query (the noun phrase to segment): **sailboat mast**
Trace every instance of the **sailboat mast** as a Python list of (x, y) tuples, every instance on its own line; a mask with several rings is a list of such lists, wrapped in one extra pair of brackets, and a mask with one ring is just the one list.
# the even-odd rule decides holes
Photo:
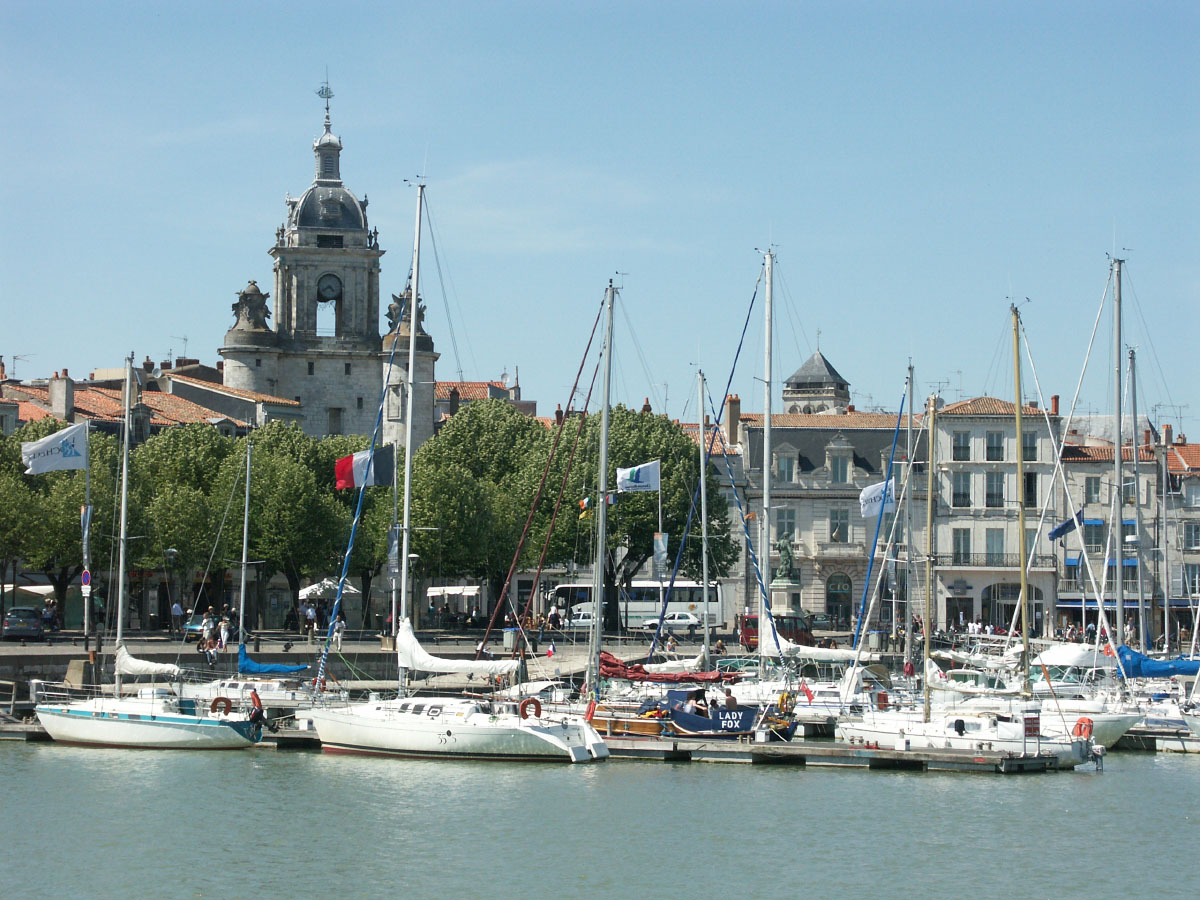
[(1136, 542), (1133, 547), (1137, 570), (1138, 646), (1144, 651), (1146, 647), (1153, 645), (1148, 642), (1152, 628), (1152, 622), (1147, 620), (1145, 609), (1145, 592), (1143, 566), (1141, 557), (1142, 537), (1142, 523), (1140, 493), (1140, 480), (1138, 423), (1136, 391), (1135, 351), (1132, 347), (1128, 350), (1132, 427), (1132, 457)]
[(709, 599), (710, 593), (709, 582), (708, 537), (707, 521), (708, 515), (706, 481), (709, 439), (707, 434), (705, 408), (705, 379), (703, 371), (699, 369), (698, 373), (700, 441), (700, 483), (702, 550), (702, 576), (704, 631), (704, 649), (705, 669), (710, 656), (710, 632)]
[(1115, 640), (1117, 644), (1124, 642), (1124, 611), (1123, 566), (1124, 561), (1122, 516), (1123, 496), (1123, 470), (1122, 455), (1123, 433), (1122, 410), (1123, 395), (1122, 384), (1122, 281), (1121, 276), (1123, 260), (1114, 259), (1114, 362), (1115, 368), (1114, 391), (1114, 476), (1111, 532), (1113, 536), (1115, 565), (1114, 592), (1116, 609)]
[(770, 491), (772, 463), (772, 391), (773, 309), (773, 253), (769, 248), (765, 253), (765, 289), (764, 308), (765, 325), (763, 428), (762, 480), (763, 496), (760, 546), (764, 568), (764, 593), (759, 602), (760, 607), (758, 621), (759, 658), (760, 670), (763, 664), (761, 649), (764, 630), (767, 626), (767, 595), (772, 577), (771, 566), (770, 518), (771, 506)]
[[(404, 404), (405, 428), (403, 506), (403, 515), (401, 532), (400, 577), (400, 594), (398, 615), (393, 616), (393, 637), (397, 634), (399, 622), (409, 616), (409, 575), (411, 536), (410, 522), (411, 518), (413, 437), (414, 414), (416, 406), (414, 402), (416, 347), (419, 324), (419, 269), (424, 182), (418, 182), (412, 272), (411, 291), (408, 307), (410, 339), (409, 343)], [(403, 697), (406, 687), (406, 670), (398, 667), (398, 692)]]
[(1025, 516), (1024, 470), (1024, 444), (1022, 426), (1022, 406), (1020, 344), (1019, 332), (1020, 318), (1016, 305), (1012, 304), (1014, 380), (1014, 415), (1016, 438), (1016, 458), (1017, 478), (1016, 493), (1018, 516), (1018, 540), (1020, 567), (1020, 592), (1019, 597), (1021, 617), (1022, 651), (1022, 696), (1031, 697), (1029, 665), (1029, 617), (1028, 554), (1031, 548), (1027, 546)]
[(934, 474), (936, 453), (935, 432), (936, 406), (936, 395), (931, 395), (927, 403), (928, 423), (927, 506), (927, 547), (925, 567), (925, 582), (923, 628), (923, 667), (922, 676), (924, 707), (924, 722), (930, 722), (931, 704), (930, 689), (928, 676), (931, 653), (931, 644), (932, 636), (931, 625), (932, 597), (934, 589), (934, 495), (935, 479)]
[(1170, 625), (1171, 589), (1167, 534), (1168, 520), (1168, 456), (1170, 449), (1165, 437), (1165, 428), (1164, 433), (1160, 441), (1162, 470), (1161, 475), (1161, 500), (1159, 505), (1160, 517), (1159, 539), (1162, 557), (1163, 625), (1163, 644), (1164, 656), (1170, 658)]
[(250, 486), (252, 439), (247, 435), (246, 449), (245, 495), (244, 500), (243, 541), (242, 549), (239, 602), (239, 629), (238, 636), (239, 644), (245, 644), (245, 632), (244, 625), (245, 619), (248, 553)]
[(606, 316), (604, 350), (604, 372), (602, 382), (602, 396), (599, 441), (598, 486), (596, 521), (595, 556), (593, 568), (592, 597), (592, 637), (586, 673), (586, 686), (593, 696), (598, 696), (599, 680), (599, 658), (602, 632), (606, 549), (607, 489), (609, 414), (612, 368), (613, 314), (616, 291), (610, 279), (605, 298)]
[(424, 183), (418, 183), (412, 273), (411, 292), (408, 311), (410, 336), (406, 377), (405, 417), (404, 479), (401, 560), (400, 602), (399, 619), (407, 618), (409, 614), (409, 556), (411, 544), (411, 505), (412, 497), (411, 482), (413, 450), (412, 446), (413, 438), (416, 347), (419, 324), (419, 269)]
[[(119, 648), (123, 642), (123, 631), (127, 597), (125, 582), (127, 566), (127, 498), (132, 395), (132, 363), (133, 357), (132, 352), (127, 359), (123, 403), (123, 434), (119, 525), (120, 531), (117, 585), (117, 615), (115, 641)], [(115, 676), (115, 693), (118, 698), (121, 693), (122, 676), (118, 666)]]
[(913, 476), (914, 453), (913, 430), (913, 368), (910, 357), (907, 379), (908, 408), (909, 412), (906, 431), (906, 443), (908, 462), (907, 472), (909, 487), (905, 497), (906, 576), (905, 597), (905, 634), (904, 659), (906, 663), (912, 660), (912, 591), (914, 583), (913, 576), (913, 523), (911, 499), (915, 490), (915, 480)]

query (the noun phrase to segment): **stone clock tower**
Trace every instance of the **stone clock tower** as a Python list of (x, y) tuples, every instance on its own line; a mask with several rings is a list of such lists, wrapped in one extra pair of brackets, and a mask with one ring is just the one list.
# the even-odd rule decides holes
[(369, 230), (366, 196), (361, 201), (342, 184), (340, 169), (341, 140), (332, 133), (327, 101), (323, 133), (313, 144), (316, 169), (312, 185), (297, 199), (287, 197), (287, 222), (279, 228), (270, 254), (274, 258), (273, 331), (266, 325), (266, 297), (255, 287), (242, 292), (234, 309), (237, 320), (223, 344), (224, 385), (297, 400), (301, 405), (303, 430), (312, 435), (349, 433), (370, 434), (374, 426), (383, 378), (380, 329), (380, 257), (377, 231)]

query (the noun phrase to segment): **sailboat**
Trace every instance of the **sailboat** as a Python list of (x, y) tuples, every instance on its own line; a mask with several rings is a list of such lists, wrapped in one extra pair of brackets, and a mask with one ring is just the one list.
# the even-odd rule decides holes
[[(860, 720), (839, 722), (837, 736), (852, 743), (866, 743), (898, 749), (945, 748), (968, 750), (998, 750), (1020, 755), (1053, 753), (1061, 766), (1073, 767), (1087, 761), (1095, 752), (1093, 742), (1093, 720), (1081, 715), (1066, 733), (1043, 728), (1043, 703), (1033, 698), (1030, 679), (1028, 557), (1022, 552), (1020, 572), (1020, 622), (1022, 642), (1020, 697), (1009, 701), (996, 696), (974, 700), (971, 705), (931, 709), (931, 674), (939, 672), (930, 659), (929, 630), (932, 622), (927, 608), (926, 617), (924, 697), (923, 710), (887, 708), (864, 712)], [(1019, 349), (1019, 313), (1015, 305), (1011, 307), (1013, 329), (1015, 435), (1023, 435), (1021, 376)], [(929, 472), (934, 472), (936, 406), (931, 396), (929, 406), (930, 451)], [(1018, 534), (1025, 535), (1024, 503), (1018, 503)], [(1018, 485), (1023, 481), (1023, 453), (1016, 454)], [(932, 507), (934, 493), (931, 485), (927, 501)], [(926, 577), (926, 585), (932, 585), (932, 578)]]
[(262, 711), (265, 722), (274, 730), (274, 719), (320, 702), (334, 699), (347, 700), (349, 695), (344, 691), (318, 691), (314, 685), (302, 682), (294, 676), (310, 666), (259, 662), (249, 657), (245, 642), (246, 587), (248, 563), (250, 481), (253, 440), (248, 437), (246, 443), (246, 458), (243, 533), (240, 585), (237, 674), (197, 684), (183, 683), (179, 691), (182, 697), (205, 701), (213, 705), (222, 705), (226, 699), (237, 707), (250, 707), (252, 717), (258, 718), (256, 711)]
[(71, 699), (70, 695), (42, 691), (43, 700), (34, 707), (40, 722), (53, 739), (61, 742), (122, 747), (194, 749), (231, 749), (249, 747), (261, 738), (261, 725), (250, 715), (235, 709), (231, 701), (206, 705), (174, 695), (167, 687), (141, 687), (135, 696), (125, 697), (122, 692), (124, 676), (166, 676), (175, 679), (182, 674), (178, 666), (141, 660), (130, 655), (124, 644), (123, 629), (127, 601), (126, 586), (127, 500), (132, 382), (131, 359), (126, 362), (124, 429), (122, 453), (117, 623), (115, 641), (115, 685), (112, 697), (101, 695), (82, 700)]
[[(404, 464), (402, 541), (399, 610), (396, 639), (399, 690), (397, 698), (315, 708), (310, 715), (325, 752), (469, 759), (531, 759), (582, 762), (608, 757), (607, 745), (584, 716), (562, 714), (544, 717), (540, 699), (529, 697), (517, 702), (472, 698), (409, 695), (408, 672), (454, 673), (492, 677), (515, 674), (520, 664), (518, 660), (456, 660), (433, 657), (420, 646), (408, 616), (408, 579), (413, 442), (413, 420), (411, 404), (406, 419)], [(417, 208), (409, 312), (409, 338), (406, 396), (413, 396), (418, 314), (420, 245), (424, 183), (417, 183)], [(345, 555), (342, 577), (344, 583), (350, 552)]]

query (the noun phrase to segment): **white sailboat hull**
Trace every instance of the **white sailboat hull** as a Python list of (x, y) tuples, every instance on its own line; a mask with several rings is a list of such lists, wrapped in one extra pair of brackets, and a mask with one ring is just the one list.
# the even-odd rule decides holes
[(1183, 713), (1183, 718), (1193, 735), (1200, 739), (1200, 715)]
[(470, 759), (527, 759), (581, 762), (605, 758), (610, 754), (600, 735), (582, 718), (569, 716), (524, 719), (515, 713), (490, 714), (480, 711), (478, 704), (434, 698), (424, 700), (388, 701), (312, 709), (310, 716), (326, 752)]
[[(937, 713), (927, 723), (920, 712), (887, 710), (865, 713), (860, 721), (841, 721), (836, 729), (839, 740), (868, 743), (890, 748), (979, 750), (990, 750), (1026, 755), (1053, 753), (1062, 765), (1072, 767), (1086, 762), (1091, 754), (1092, 742), (1088, 739), (1045, 735), (1024, 737), (1022, 721), (997, 721), (996, 715), (965, 712)], [(955, 724), (959, 722), (964, 723), (961, 733)]]
[(59, 742), (120, 747), (176, 749), (234, 749), (250, 747), (255, 743), (258, 730), (245, 717), (201, 716), (184, 714), (159, 700), (97, 698), (73, 703), (43, 703), (36, 706), (37, 717), (51, 738)]

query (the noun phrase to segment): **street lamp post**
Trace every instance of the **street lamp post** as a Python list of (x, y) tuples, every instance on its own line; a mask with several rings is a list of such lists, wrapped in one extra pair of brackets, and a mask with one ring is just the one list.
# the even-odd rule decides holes
[(173, 639), (175, 635), (175, 618), (173, 611), (176, 599), (174, 580), (175, 568), (180, 552), (174, 548), (169, 548), (164, 551), (164, 555), (167, 571), (167, 594), (169, 633)]

